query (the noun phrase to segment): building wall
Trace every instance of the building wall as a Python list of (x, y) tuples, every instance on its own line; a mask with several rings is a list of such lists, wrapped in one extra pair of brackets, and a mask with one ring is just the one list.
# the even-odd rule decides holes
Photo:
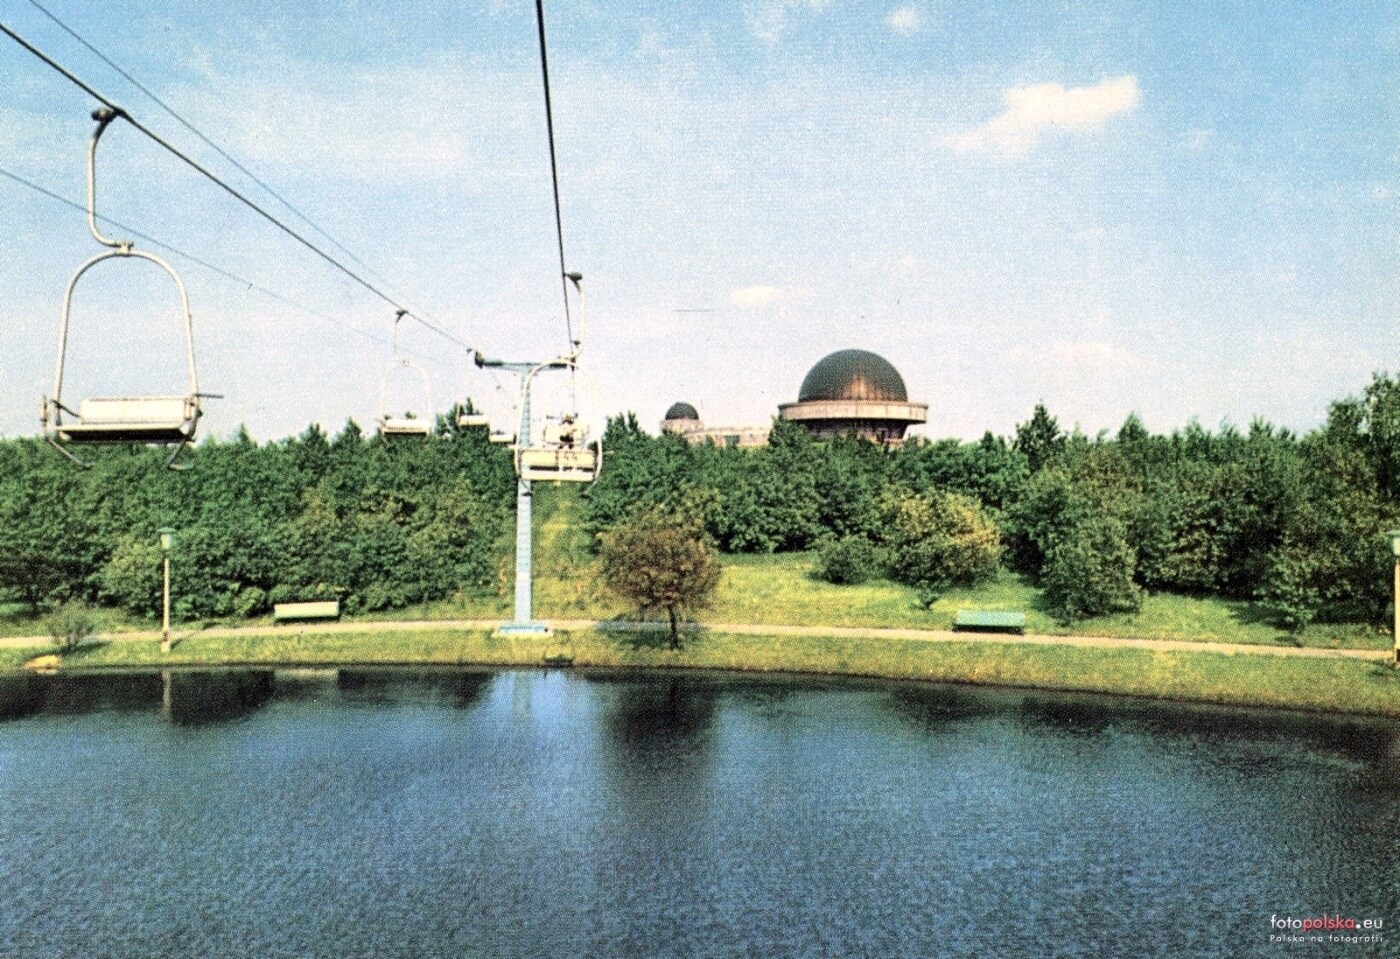
[(668, 420), (661, 423), (662, 432), (675, 433), (682, 436), (693, 445), (701, 445), (712, 441), (715, 445), (745, 448), (767, 446), (770, 429), (768, 426), (732, 426), (708, 427), (697, 420)]

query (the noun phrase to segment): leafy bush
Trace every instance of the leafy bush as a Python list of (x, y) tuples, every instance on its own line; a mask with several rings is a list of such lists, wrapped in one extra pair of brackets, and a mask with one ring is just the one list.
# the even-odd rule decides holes
[(1051, 547), (1042, 571), (1041, 581), (1047, 606), (1054, 615), (1066, 622), (1108, 614), (1136, 612), (1141, 608), (1142, 592), (1133, 579), (1136, 557), (1128, 541), (1126, 526), (1116, 518), (1100, 515), (1076, 523), (1070, 532)]
[(874, 575), (879, 564), (876, 547), (865, 536), (852, 535), (828, 540), (819, 547), (814, 572), (817, 577), (827, 582), (846, 585), (862, 583)]
[(98, 627), (97, 617), (86, 604), (76, 601), (68, 601), (59, 606), (45, 618), (44, 622), (47, 630), (62, 653), (68, 653), (76, 649), (81, 643), (95, 634)]
[(1261, 605), (1279, 626), (1295, 634), (1300, 633), (1316, 618), (1324, 602), (1323, 590), (1318, 583), (1323, 577), (1325, 559), (1298, 549), (1288, 548), (1280, 550), (1273, 555), (1269, 579), (1259, 590)]
[(100, 596), (129, 610), (151, 616), (158, 615), (162, 599), (162, 552), (158, 544), (149, 537), (125, 536), (119, 539), (115, 549), (99, 574)]
[(882, 503), (884, 518), (882, 533), (888, 553), (888, 575), (894, 580), (932, 591), (940, 591), (950, 586), (972, 586), (992, 578), (998, 569), (1001, 552), (1000, 533), (975, 500), (962, 494), (937, 492), (913, 493), (905, 491), (887, 494)]

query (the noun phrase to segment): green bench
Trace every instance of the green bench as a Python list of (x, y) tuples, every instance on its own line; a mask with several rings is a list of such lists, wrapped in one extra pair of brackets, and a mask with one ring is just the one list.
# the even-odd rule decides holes
[(279, 603), (274, 605), (273, 621), (278, 622), (302, 620), (339, 619), (341, 614), (338, 600), (305, 602)]
[(1024, 634), (1026, 625), (1026, 615), (1020, 612), (1006, 611), (960, 610), (956, 613), (953, 625), (954, 631), (985, 632), (1002, 632)]

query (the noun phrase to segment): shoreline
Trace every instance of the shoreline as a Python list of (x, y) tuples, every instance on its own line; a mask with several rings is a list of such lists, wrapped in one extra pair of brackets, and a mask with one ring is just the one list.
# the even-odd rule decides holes
[[(663, 634), (650, 630), (559, 630), (551, 637), (496, 637), (481, 629), (396, 629), (351, 630), (307, 631), (283, 627), (279, 632), (235, 635), (196, 633), (178, 640), (171, 654), (160, 654), (157, 640), (129, 639), (81, 647), (44, 672), (71, 675), (136, 669), (518, 668), (722, 670), (737, 673), (931, 682), (1036, 691), (1098, 694), (1194, 704), (1400, 718), (1400, 674), (1384, 658), (1318, 650), (1318, 655), (1281, 655), (1250, 651), (1143, 647), (1139, 644), (1045, 642), (1034, 638), (962, 634), (937, 640), (836, 635), (726, 633), (715, 630), (688, 633), (679, 651), (666, 649)], [(6, 673), (28, 673), (21, 663), (52, 652), (52, 647), (31, 647)]]

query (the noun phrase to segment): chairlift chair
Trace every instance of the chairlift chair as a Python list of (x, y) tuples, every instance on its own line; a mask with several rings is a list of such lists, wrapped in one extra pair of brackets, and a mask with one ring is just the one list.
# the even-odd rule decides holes
[(521, 479), (563, 482), (592, 482), (597, 478), (601, 457), (600, 444), (588, 442), (588, 429), (570, 412), (547, 420), (542, 431), (542, 442), (521, 448), (517, 452), (517, 472)]
[[(378, 435), (384, 440), (425, 439), (432, 435), (434, 417), (431, 412), (433, 407), (431, 381), (425, 370), (399, 351), (398, 340), (398, 325), (407, 311), (399, 308), (395, 316), (393, 332), (393, 347), (394, 357), (381, 380), (381, 414), (377, 419)], [(387, 393), (389, 382), (395, 373), (402, 370), (409, 370), (418, 374), (430, 412), (425, 416), (409, 413), (399, 416), (392, 415), (388, 412)]]
[[(97, 228), (95, 208), (96, 177), (95, 164), (97, 144), (106, 127), (122, 113), (105, 107), (92, 114), (98, 125), (90, 140), (87, 161), (88, 187), (87, 208), (90, 232), (99, 243), (111, 248), (88, 259), (71, 278), (64, 295), (53, 394), (42, 401), (41, 422), (45, 439), (60, 452), (82, 467), (90, 465), (73, 454), (67, 447), (94, 444), (132, 444), (171, 445), (175, 448), (166, 465), (179, 469), (175, 461), (183, 447), (193, 441), (201, 412), (200, 400), (207, 395), (199, 392), (195, 362), (192, 320), (185, 286), (179, 274), (162, 258), (133, 248), (132, 241), (107, 239)], [(63, 385), (73, 293), (80, 279), (96, 264), (113, 258), (135, 258), (152, 262), (170, 276), (178, 291), (185, 338), (188, 391), (184, 396), (85, 397), (75, 411), (63, 401)]]

